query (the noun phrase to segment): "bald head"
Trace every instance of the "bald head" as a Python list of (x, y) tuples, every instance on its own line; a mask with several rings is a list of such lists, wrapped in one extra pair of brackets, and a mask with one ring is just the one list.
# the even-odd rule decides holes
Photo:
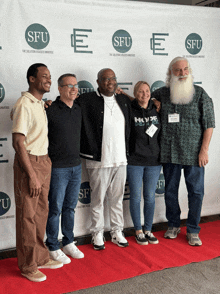
[(111, 96), (114, 94), (117, 87), (117, 80), (115, 74), (113, 70), (108, 68), (104, 68), (98, 72), (97, 81), (99, 88), (100, 93), (106, 96)]

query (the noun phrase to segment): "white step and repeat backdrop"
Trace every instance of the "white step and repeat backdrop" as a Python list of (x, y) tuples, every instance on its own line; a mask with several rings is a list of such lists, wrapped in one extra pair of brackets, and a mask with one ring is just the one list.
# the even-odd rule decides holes
[[(195, 83), (201, 85), (213, 99), (216, 115), (220, 108), (219, 89), (220, 67), (220, 40), (219, 36), (220, 26), (220, 9), (187, 6), (126, 1), (95, 1), (83, 0), (79, 1), (71, 0), (0, 0), (0, 7), (0, 249), (15, 248), (15, 208), (13, 186), (13, 164), (14, 152), (12, 148), (10, 110), (22, 91), (27, 90), (26, 73), (29, 66), (34, 63), (41, 62), (47, 64), (52, 76), (52, 90), (43, 98), (54, 100), (58, 94), (57, 85), (57, 79), (62, 74), (71, 72), (76, 74), (78, 79), (81, 93), (91, 91), (96, 88), (96, 81), (97, 73), (101, 68), (111, 67), (116, 73), (119, 85), (132, 96), (134, 84), (139, 80), (145, 80), (149, 82), (152, 90), (164, 85), (165, 76), (169, 62), (176, 56), (183, 56), (188, 58), (193, 69)], [(217, 115), (215, 129), (210, 148), (210, 162), (206, 169), (205, 195), (202, 216), (220, 213), (219, 180), (220, 163), (219, 130), (219, 118)], [(75, 236), (89, 234), (90, 218), (90, 192), (88, 178), (84, 170), (78, 204), (76, 209)], [(161, 173), (156, 195), (156, 206), (154, 222), (161, 222), (166, 221), (164, 199), (164, 181)], [(129, 209), (129, 189), (127, 184), (124, 199), (124, 209), (125, 227), (132, 227)], [(187, 195), (183, 179), (180, 188), (180, 200), (182, 211), (182, 218), (187, 218)], [(106, 208), (106, 230), (109, 230), (109, 222), (108, 211)]]

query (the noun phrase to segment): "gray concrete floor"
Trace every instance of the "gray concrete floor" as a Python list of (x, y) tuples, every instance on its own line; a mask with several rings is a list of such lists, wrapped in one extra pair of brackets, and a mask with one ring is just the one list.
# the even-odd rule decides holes
[(77, 291), (69, 293), (78, 294), (220, 294), (220, 257), (214, 259), (202, 262), (189, 264), (185, 266), (167, 269), (155, 272), (116, 282), (104, 285)]

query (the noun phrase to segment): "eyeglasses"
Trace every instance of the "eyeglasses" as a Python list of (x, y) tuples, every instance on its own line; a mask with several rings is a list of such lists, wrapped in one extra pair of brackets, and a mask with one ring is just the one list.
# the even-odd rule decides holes
[(113, 78), (104, 78), (100, 79), (103, 80), (105, 82), (113, 81), (117, 81), (117, 78), (115, 77), (111, 77)]
[(78, 89), (78, 84), (72, 85), (73, 84), (69, 84), (65, 85), (60, 86), (62, 87), (67, 86), (69, 88), (74, 88)]

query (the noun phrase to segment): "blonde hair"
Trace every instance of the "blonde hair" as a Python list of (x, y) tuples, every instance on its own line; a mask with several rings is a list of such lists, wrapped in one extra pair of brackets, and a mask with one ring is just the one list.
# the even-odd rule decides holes
[(135, 98), (136, 96), (136, 95), (139, 89), (142, 84), (146, 84), (149, 88), (150, 90), (150, 86), (147, 82), (143, 81), (139, 81), (135, 84), (133, 92)]

